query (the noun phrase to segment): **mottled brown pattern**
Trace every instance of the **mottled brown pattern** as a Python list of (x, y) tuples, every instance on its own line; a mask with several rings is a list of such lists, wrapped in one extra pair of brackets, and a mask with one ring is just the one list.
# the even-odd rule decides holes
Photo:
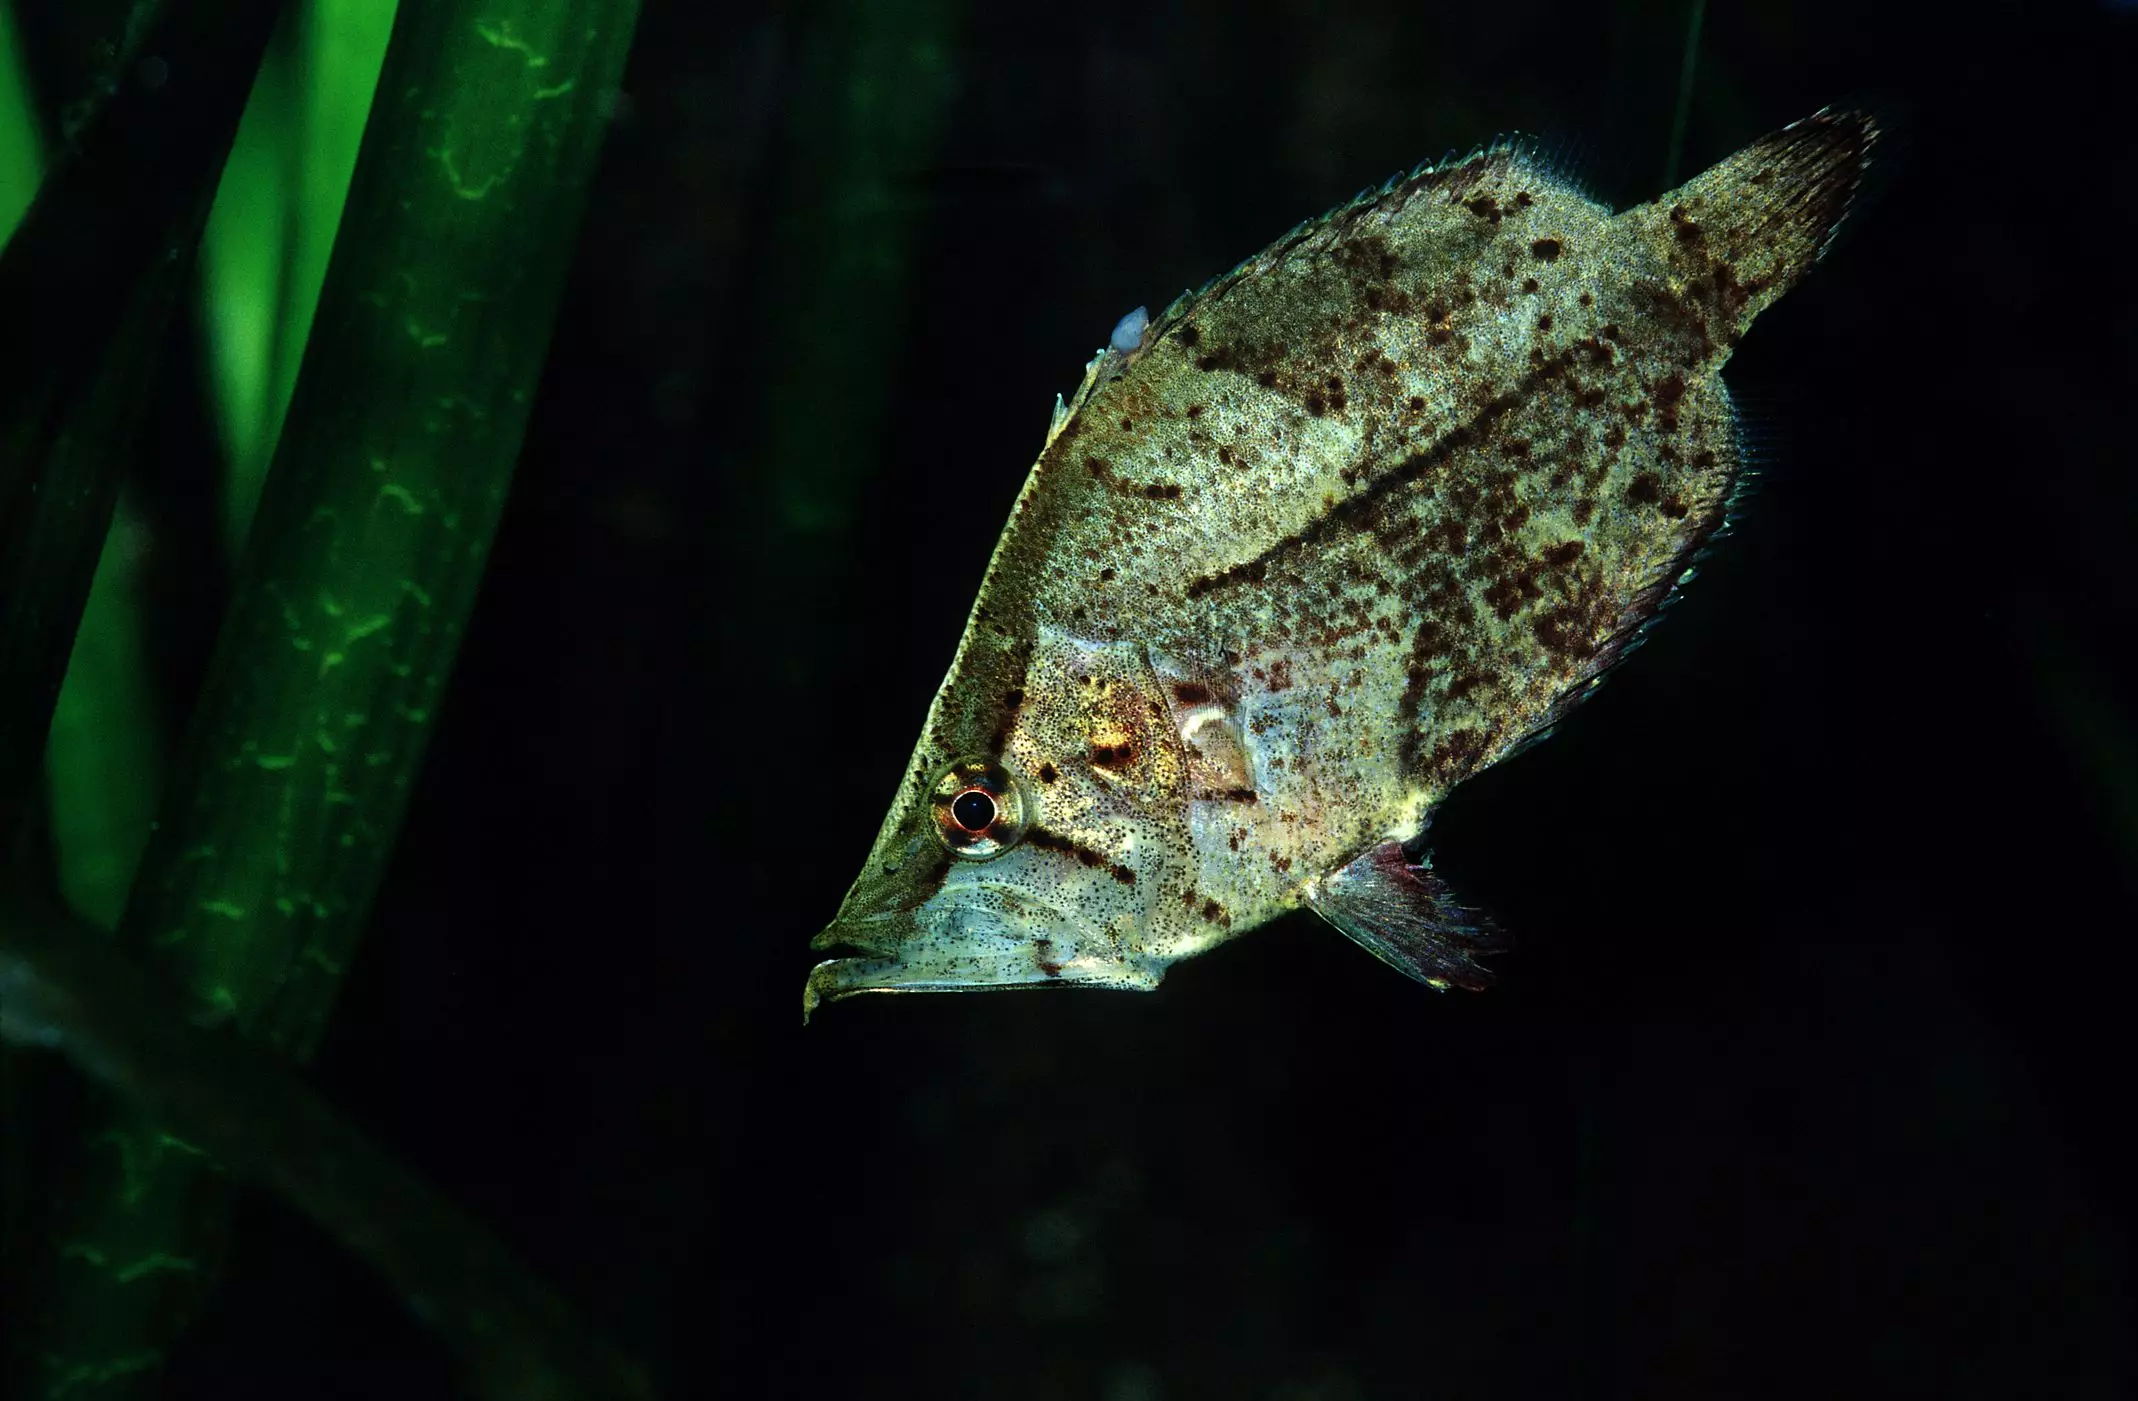
[[(1415, 839), (1446, 792), (1555, 722), (1622, 650), (1720, 519), (1743, 455), (1719, 369), (1754, 318), (1810, 269), (1842, 216), (1877, 133), (1861, 114), (1821, 114), (1766, 139), (1658, 200), (1613, 216), (1520, 147), (1500, 147), (1393, 182), (1301, 228), (1157, 317), (1133, 351), (1102, 353), (1052, 432), (999, 544), (972, 619), (864, 876), (847, 896), (835, 938), (880, 955), (869, 967), (831, 968), (811, 985), (836, 994), (876, 987), (1005, 985), (1037, 978), (1150, 987), (1167, 964), (1299, 904), (1323, 877), (1386, 841)], [(933, 897), (904, 883), (929, 842), (915, 802), (950, 760), (977, 752), (1024, 776), (1038, 813), (1022, 851), (952, 872)], [(1043, 925), (1051, 970), (1029, 966)]]

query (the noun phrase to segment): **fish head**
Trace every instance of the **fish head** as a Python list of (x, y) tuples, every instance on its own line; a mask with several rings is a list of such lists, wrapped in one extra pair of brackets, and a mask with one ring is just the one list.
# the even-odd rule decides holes
[(968, 654), (938, 697), (908, 775), (834, 921), (812, 941), (813, 949), (843, 954), (816, 965), (805, 989), (805, 1016), (820, 1003), (867, 992), (955, 991), (1042, 986), (1153, 988), (1174, 956), (1166, 898), (1176, 905), (1187, 846), (1178, 747), (1142, 650), (1075, 644), (1044, 636), (1005, 660), (999, 687), (978, 684)]

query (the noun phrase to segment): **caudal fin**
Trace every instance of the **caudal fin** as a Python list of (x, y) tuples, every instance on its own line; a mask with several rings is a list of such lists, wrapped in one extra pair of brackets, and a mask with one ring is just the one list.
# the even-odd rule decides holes
[(1672, 262), (1694, 278), (1714, 277), (1713, 293), (1726, 312), (1736, 314), (1739, 332), (1762, 310), (1803, 278), (1824, 252), (1847, 215), (1883, 133), (1873, 113), (1825, 109), (1769, 135), (1655, 200), (1619, 216), (1650, 225), (1649, 236), (1672, 247)]

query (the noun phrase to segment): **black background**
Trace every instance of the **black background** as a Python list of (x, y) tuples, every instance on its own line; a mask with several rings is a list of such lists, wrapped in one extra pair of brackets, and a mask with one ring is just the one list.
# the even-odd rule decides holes
[[(1728, 375), (1772, 446), (1746, 523), (1646, 649), (1546, 745), (1460, 791), (1437, 824), (1440, 869), (1520, 936), (1491, 994), (1432, 996), (1303, 916), (1177, 968), (1159, 993), (860, 999), (799, 1027), (806, 948), (862, 859), (1053, 401), (1129, 306), (1158, 306), (1368, 182), (1509, 128), (1577, 138), (1597, 193), (1621, 207), (1660, 191), (1687, 15), (1683, 5), (1141, 4), (966, 9), (935, 53), (951, 97), (926, 158), (856, 178), (816, 159), (855, 45), (914, 38), (930, 20), (854, 3), (754, 11), (651, 0), (488, 581), (390, 881), (317, 1069), (326, 1090), (689, 1396), (1171, 1397), (2133, 1395), (2125, 949), (2138, 923), (2138, 746), (2120, 662), (2134, 634), (2132, 78), (2138, 13), (2119, 8), (1714, 4), (1701, 37), (1684, 172), (1830, 100), (1870, 99), (1906, 123), (1875, 200), (1819, 274), (1760, 321)], [(225, 1286), (171, 1370), (173, 1397), (448, 1395), (444, 1358), (384, 1291), (273, 1200), (249, 1196)], [(911, 233), (882, 299), (827, 307), (816, 258), (853, 177)], [(829, 417), (860, 447), (835, 463), (782, 460), (779, 415)], [(858, 376), (812, 344), (852, 335), (881, 348)]]

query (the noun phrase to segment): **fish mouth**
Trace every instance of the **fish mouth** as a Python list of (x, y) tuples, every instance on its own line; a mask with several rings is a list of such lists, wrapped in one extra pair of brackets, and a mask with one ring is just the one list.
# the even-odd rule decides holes
[(1147, 988), (1156, 985), (1157, 973), (1124, 962), (1111, 941), (1084, 929), (1075, 919), (1007, 886), (992, 891), (1008, 908), (983, 908), (960, 898), (924, 912), (890, 911), (838, 918), (811, 941), (811, 948), (834, 954), (811, 969), (802, 995), (805, 1026), (820, 1005), (867, 993), (955, 992), (1070, 985)]
[[(938, 943), (921, 935), (909, 916), (883, 915), (857, 921), (837, 920), (812, 939), (811, 949), (832, 955), (811, 968), (803, 993), (803, 1020), (806, 1027), (819, 1006), (866, 993), (952, 992), (1038, 985), (1051, 980), (1035, 959), (1052, 945), (1046, 938), (1033, 941), (1004, 938), (989, 940), (989, 947), (963, 950), (958, 957), (943, 957)], [(901, 926), (895, 931), (883, 927), (895, 923)]]
[(882, 928), (872, 931), (870, 925), (885, 926), (897, 921), (910, 930), (910, 915), (906, 912), (892, 912), (871, 916), (838, 919), (814, 936), (808, 945), (812, 950), (850, 958), (880, 958), (890, 954), (900, 940), (901, 930)]
[(899, 966), (897, 960), (862, 957), (844, 957), (824, 960), (811, 968), (803, 992), (803, 1025), (807, 1026), (820, 1005), (868, 992), (893, 992), (915, 990), (879, 980)]
[(938, 973), (921, 972), (898, 958), (850, 957), (827, 959), (813, 966), (803, 991), (803, 1022), (806, 1027), (820, 1006), (866, 993), (893, 994), (998, 991), (1084, 986), (1147, 989), (1156, 985), (1157, 977), (1115, 968), (1077, 968), (1048, 964), (1057, 971), (1049, 973), (1037, 965), (1032, 950), (1017, 950), (992, 959), (969, 959), (959, 968)]

